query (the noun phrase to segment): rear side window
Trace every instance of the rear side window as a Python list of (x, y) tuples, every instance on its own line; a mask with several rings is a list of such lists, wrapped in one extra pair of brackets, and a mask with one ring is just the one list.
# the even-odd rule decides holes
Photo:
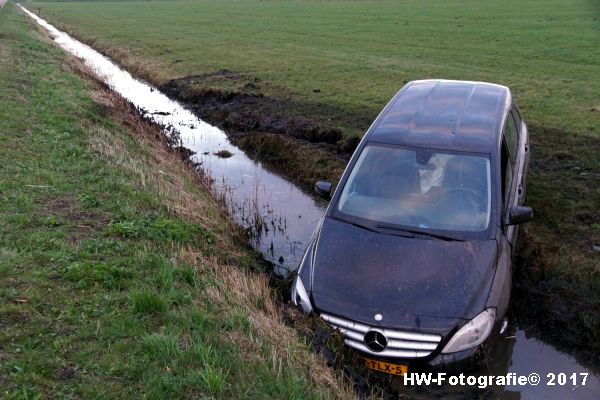
[(513, 116), (511, 112), (509, 112), (504, 126), (503, 135), (505, 139), (508, 146), (509, 155), (512, 163), (514, 163), (516, 156), (517, 151), (518, 135), (517, 126)]

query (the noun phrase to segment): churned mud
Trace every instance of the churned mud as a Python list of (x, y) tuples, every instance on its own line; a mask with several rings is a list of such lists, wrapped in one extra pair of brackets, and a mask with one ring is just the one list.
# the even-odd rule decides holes
[[(343, 133), (338, 129), (326, 127), (309, 117), (300, 115), (290, 116), (288, 111), (296, 106), (290, 101), (276, 100), (261, 93), (255, 78), (248, 82), (242, 84), (246, 79), (232, 71), (224, 69), (213, 73), (203, 74), (172, 80), (159, 88), (162, 92), (191, 106), (196, 113), (204, 120), (220, 126), (234, 133), (244, 133), (254, 131), (283, 134), (315, 143), (325, 143), (335, 145), (340, 151), (347, 150), (346, 152), (354, 150), (344, 148)], [(225, 90), (206, 87), (212, 83), (224, 80), (234, 84), (242, 83), (237, 89)]]
[[(164, 93), (184, 103), (202, 119), (225, 130), (232, 141), (254, 158), (267, 163), (284, 173), (305, 188), (310, 188), (316, 179), (325, 179), (336, 181), (359, 141), (357, 137), (345, 138), (341, 129), (322, 123), (318, 119), (303, 114), (298, 110), (307, 109), (304, 105), (291, 100), (281, 100), (266, 96), (260, 90), (260, 80), (256, 78), (247, 78), (229, 70), (225, 70), (171, 80), (158, 88)], [(334, 114), (340, 114), (341, 110), (330, 110)]]

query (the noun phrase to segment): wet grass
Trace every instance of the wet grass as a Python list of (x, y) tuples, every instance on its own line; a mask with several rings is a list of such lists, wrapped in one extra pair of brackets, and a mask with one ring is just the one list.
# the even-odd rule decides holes
[[(158, 140), (160, 130), (139, 120), (122, 100), (86, 78), (80, 65), (49, 44), (37, 30), (10, 2), (0, 13), (0, 161), (0, 397), (10, 399), (67, 398), (316, 398), (352, 398), (352, 391), (282, 323), (280, 307), (265, 275), (249, 272), (263, 268), (255, 256), (237, 242), (231, 226), (206, 190), (199, 184), (197, 175)], [(271, 361), (277, 353), (278, 364)]]
[[(600, 100), (600, 54), (597, 49), (600, 8), (597, 2), (583, 0), (511, 1), (410, 1), (402, 2), (380, 1), (207, 1), (156, 1), (140, 6), (140, 2), (87, 3), (34, 2), (45, 17), (108, 54), (134, 72), (159, 85), (173, 78), (205, 74), (201, 85), (188, 91), (217, 90), (228, 92), (262, 93), (286, 104), (288, 114), (308, 116), (343, 131), (346, 136), (361, 135), (384, 104), (407, 80), (433, 77), (491, 81), (510, 86), (530, 126), (532, 153), (527, 202), (535, 208), (536, 220), (523, 228), (515, 278), (515, 311), (521, 324), (535, 328), (559, 347), (580, 353), (589, 364), (597, 364), (600, 340), (600, 253), (592, 246), (600, 244), (600, 163), (599, 154)], [(261, 150), (292, 176), (300, 169), (308, 170), (297, 178), (302, 182), (324, 176), (334, 181), (341, 164), (332, 158), (322, 162), (310, 156), (311, 150), (300, 146), (297, 157), (276, 159), (291, 150), (293, 142), (250, 134), (239, 142), (252, 153)], [(236, 72), (225, 74), (213, 73), (225, 69)]]

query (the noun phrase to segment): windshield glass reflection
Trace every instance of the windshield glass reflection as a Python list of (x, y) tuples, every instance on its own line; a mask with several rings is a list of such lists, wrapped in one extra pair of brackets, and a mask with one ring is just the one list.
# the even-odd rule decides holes
[(337, 205), (337, 211), (348, 217), (354, 217), (372, 222), (376, 225), (389, 225), (413, 228), (465, 232), (479, 232), (487, 230), (490, 222), (491, 208), (490, 161), (487, 155), (459, 153), (429, 149), (415, 149), (368, 144), (362, 152), (345, 185)]

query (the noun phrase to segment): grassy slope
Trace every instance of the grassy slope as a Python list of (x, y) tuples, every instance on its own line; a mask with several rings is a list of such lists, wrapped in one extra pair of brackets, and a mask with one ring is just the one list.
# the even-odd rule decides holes
[[(409, 0), (401, 2), (373, 1), (289, 1), (194, 1), (111, 3), (35, 3), (44, 16), (113, 54), (131, 69), (155, 81), (227, 68), (261, 79), (260, 88), (267, 94), (306, 103), (303, 112), (336, 121), (350, 134), (360, 134), (392, 94), (408, 79), (435, 77), (492, 81), (510, 85), (531, 127), (532, 157), (528, 188), (528, 203), (535, 208), (536, 221), (523, 228), (520, 264), (515, 281), (517, 311), (549, 337), (571, 349), (578, 348), (597, 357), (600, 352), (600, 286), (598, 254), (591, 246), (600, 243), (600, 167), (598, 138), (600, 123), (600, 54), (598, 48), (600, 5), (592, 1), (423, 1)], [(229, 89), (224, 82), (215, 81), (216, 87)]]
[(0, 14), (0, 227), (0, 397), (9, 399), (54, 398), (322, 398), (351, 396), (335, 375), (300, 342), (294, 332), (282, 324), (280, 310), (265, 276), (248, 271), (260, 267), (253, 256), (234, 242), (229, 225), (192, 172), (154, 138), (160, 132), (136, 119), (123, 102), (75, 73), (73, 60), (66, 64), (64, 53), (46, 43), (33, 25), (10, 4)]

